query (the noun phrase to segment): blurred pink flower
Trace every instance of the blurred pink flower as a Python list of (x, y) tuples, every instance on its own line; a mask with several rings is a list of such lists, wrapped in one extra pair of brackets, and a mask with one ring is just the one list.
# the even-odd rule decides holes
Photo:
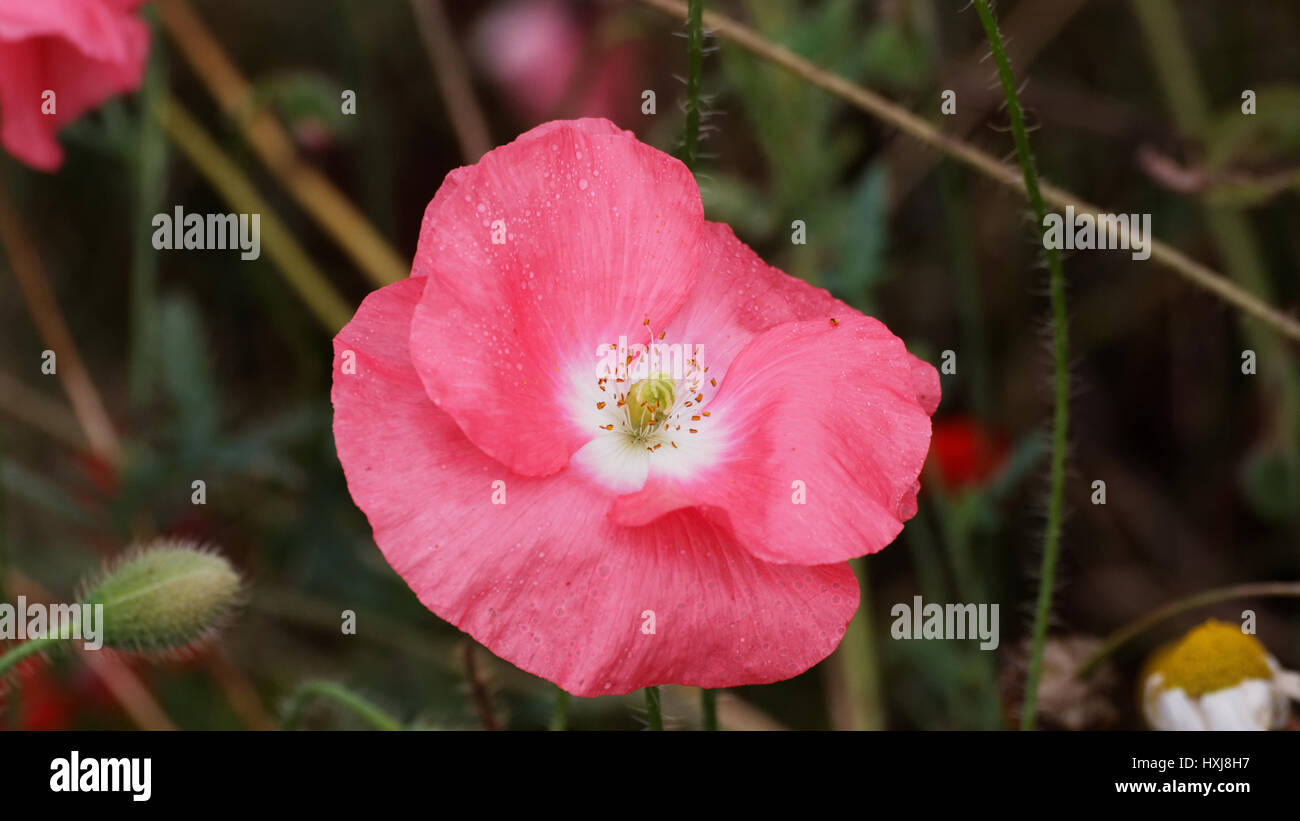
[(34, 168), (51, 172), (62, 164), (63, 152), (55, 137), (56, 131), (111, 96), (136, 89), (141, 81), (149, 40), (148, 26), (131, 14), (144, 0), (0, 0), (0, 141), (8, 152)]
[(529, 116), (538, 117), (551, 113), (559, 106), (580, 62), (583, 40), (582, 28), (570, 13), (567, 4), (561, 0), (519, 0), (494, 7), (477, 27), (474, 38), (474, 52), (493, 79), (516, 106)]
[[(600, 33), (602, 15), (580, 21), (572, 4), (563, 0), (514, 0), (494, 6), (475, 27), (472, 50), (480, 66), (514, 110), (530, 122), (552, 118), (561, 113), (625, 121), (639, 111), (641, 90), (636, 85), (639, 45), (623, 37), (609, 38)], [(597, 43), (589, 53), (586, 44)]]
[[(425, 605), (507, 660), (580, 696), (611, 694), (666, 682), (715, 688), (777, 681), (804, 671), (836, 648), (858, 604), (858, 584), (846, 560), (885, 548), (913, 514), (940, 386), (936, 369), (914, 357), (884, 325), (763, 262), (725, 226), (705, 221), (696, 180), (682, 164), (601, 119), (546, 123), (448, 176), (426, 211), (410, 278), (372, 293), (335, 340), (334, 435), (351, 494), (368, 517), (380, 549)], [(668, 364), (647, 364), (651, 342), (688, 352)]]

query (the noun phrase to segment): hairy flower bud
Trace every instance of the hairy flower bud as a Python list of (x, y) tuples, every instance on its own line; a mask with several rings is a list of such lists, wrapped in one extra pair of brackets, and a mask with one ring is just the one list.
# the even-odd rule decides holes
[(148, 651), (178, 650), (201, 641), (220, 628), (239, 600), (242, 580), (225, 558), (194, 543), (159, 540), (131, 555), (108, 570), (83, 599), (88, 605), (103, 605), (103, 645), (119, 650)]

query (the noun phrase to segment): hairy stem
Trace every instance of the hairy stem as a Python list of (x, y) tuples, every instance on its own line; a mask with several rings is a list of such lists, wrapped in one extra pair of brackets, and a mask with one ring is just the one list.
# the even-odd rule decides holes
[[(1042, 657), (1051, 611), (1062, 526), (1068, 429), (1069, 376), (1068, 367), (1068, 327), (1063, 269), (1058, 251), (1046, 246), (1053, 325), (1055, 378), (1054, 385), (1055, 401), (1050, 469), (1049, 504), (1026, 687), (1021, 718), (1021, 730), (1032, 730), (1035, 724), (1037, 691), (1042, 669)], [(1040, 229), (1044, 225), (1047, 209), (1040, 191), (1034, 159), (1031, 153), (1015, 81), (996, 22), (986, 0), (974, 0), (974, 5), (990, 45), (1004, 94), (1026, 193)]]
[(696, 169), (698, 159), (703, 51), (703, 0), (689, 0), (687, 20), (688, 38), (688, 62), (686, 118), (684, 138), (684, 152), (683, 161), (693, 173)]

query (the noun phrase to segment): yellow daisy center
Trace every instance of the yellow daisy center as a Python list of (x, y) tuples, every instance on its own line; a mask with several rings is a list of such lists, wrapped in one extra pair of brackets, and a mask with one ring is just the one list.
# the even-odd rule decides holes
[(1214, 620), (1210, 620), (1192, 630), (1180, 640), (1157, 651), (1148, 663), (1145, 678), (1159, 672), (1163, 678), (1161, 689), (1181, 688), (1192, 698), (1234, 686), (1248, 679), (1268, 680), (1272, 678), (1265, 648), (1255, 637), (1243, 633), (1239, 626)]

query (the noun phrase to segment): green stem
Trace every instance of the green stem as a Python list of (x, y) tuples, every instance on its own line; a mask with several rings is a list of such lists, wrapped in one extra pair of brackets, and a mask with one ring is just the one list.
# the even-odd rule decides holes
[(836, 656), (836, 664), (831, 667), (832, 674), (840, 679), (837, 691), (843, 696), (842, 727), (854, 730), (882, 730), (885, 726), (884, 712), (872, 616), (871, 588), (866, 562), (862, 557), (849, 561), (860, 588), (860, 600), (858, 610), (848, 627)]
[(700, 125), (703, 49), (703, 0), (689, 0), (687, 23), (688, 41), (687, 102), (683, 161), (693, 173), (696, 169), (698, 158), (699, 129)]
[(701, 689), (702, 730), (707, 731), (717, 731), (719, 727), (717, 711), (717, 691), (713, 689)]
[(554, 731), (563, 731), (568, 729), (569, 722), (570, 700), (569, 694), (563, 690), (557, 687), (556, 689), (554, 713), (549, 724), (548, 729)]
[(0, 657), (0, 680), (4, 677), (8, 672), (24, 659), (48, 648), (60, 640), (58, 637), (48, 636), (27, 641), (13, 648)]
[(1300, 597), (1300, 582), (1278, 582), (1274, 583), (1258, 583), (1237, 585), (1205, 591), (1170, 603), (1160, 607), (1110, 635), (1103, 643), (1077, 670), (1076, 676), (1081, 678), (1091, 675), (1102, 661), (1132, 639), (1158, 624), (1179, 614), (1211, 604), (1237, 598), (1274, 597)]
[[(1050, 280), (1050, 294), (1053, 318), (1055, 381), (1055, 398), (1050, 475), (1050, 497), (1030, 657), (1021, 720), (1021, 730), (1033, 730), (1035, 723), (1038, 685), (1042, 670), (1042, 657), (1051, 610), (1063, 518), (1069, 391), (1067, 317), (1064, 278), (1060, 256), (1055, 248), (1045, 247)], [(1041, 192), (1014, 79), (997, 24), (986, 0), (972, 0), (988, 39), (1006, 101), (1014, 140), (1028, 200), (1034, 212), (1039, 230), (1043, 229), (1047, 212)]]
[(909, 521), (904, 531), (908, 550), (921, 591), (925, 599), (932, 601), (949, 601), (949, 588), (944, 566), (935, 535), (930, 523), (931, 516), (939, 514), (932, 512), (932, 506), (928, 500), (922, 500), (916, 516)]
[(160, 256), (152, 246), (152, 216), (160, 211), (166, 188), (168, 160), (167, 141), (156, 118), (148, 114), (166, 92), (167, 81), (164, 48), (159, 41), (155, 9), (148, 7), (144, 13), (150, 27), (152, 44), (140, 93), (143, 112), (137, 123), (138, 134), (134, 146), (134, 203), (136, 228), (133, 234), (130, 285), (130, 400), (137, 409), (147, 404), (153, 395), (158, 359), (157, 329), (158, 317), (158, 263)]
[(320, 698), (331, 701), (355, 714), (378, 730), (391, 731), (399, 731), (403, 729), (398, 721), (376, 706), (341, 685), (326, 681), (309, 681), (300, 685), (290, 698), (288, 712), (283, 724), (283, 730), (292, 730), (296, 728), (301, 719), (307, 704), (312, 698)]
[(972, 541), (972, 514), (970, 506), (975, 500), (970, 496), (951, 498), (941, 487), (935, 486), (930, 492), (939, 525), (943, 543), (951, 567), (957, 593), (965, 602), (987, 601), (984, 583), (974, 559)]
[(663, 731), (663, 724), (661, 706), (661, 697), (658, 685), (644, 688), (649, 728), (648, 729), (654, 731)]

